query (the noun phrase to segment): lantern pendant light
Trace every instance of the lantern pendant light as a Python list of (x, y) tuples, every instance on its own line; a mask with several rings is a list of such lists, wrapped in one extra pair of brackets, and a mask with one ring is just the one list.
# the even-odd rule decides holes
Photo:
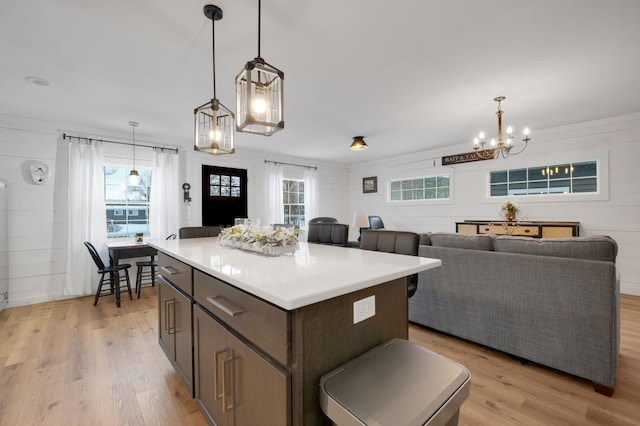
[(135, 129), (140, 123), (131, 120), (128, 124), (132, 127), (133, 137), (132, 135), (133, 151), (133, 167), (129, 174), (127, 181), (130, 186), (137, 186), (141, 183), (141, 178), (135, 166)]
[(194, 113), (195, 117), (195, 150), (205, 152), (213, 155), (230, 154), (235, 152), (234, 143), (234, 116), (233, 112), (220, 103), (216, 95), (215, 70), (215, 21), (222, 19), (223, 14), (221, 9), (217, 6), (213, 5), (206, 5), (203, 9), (204, 15), (208, 18), (212, 20), (212, 33), (213, 81), (213, 99), (209, 102), (195, 109)]
[(253, 60), (248, 62), (236, 78), (236, 108), (237, 118), (236, 122), (238, 131), (269, 136), (284, 128), (284, 73), (266, 62), (260, 55), (261, 27), (261, 0), (258, 0), (258, 56)]

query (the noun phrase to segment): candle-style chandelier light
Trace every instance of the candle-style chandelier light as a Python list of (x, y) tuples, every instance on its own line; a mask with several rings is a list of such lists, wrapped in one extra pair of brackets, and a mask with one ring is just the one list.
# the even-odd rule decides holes
[(215, 64), (215, 21), (221, 20), (223, 15), (222, 11), (218, 6), (212, 5), (206, 5), (203, 9), (204, 15), (208, 18), (212, 20), (212, 33), (213, 81), (213, 99), (209, 102), (195, 109), (194, 113), (195, 117), (195, 150), (204, 152), (215, 155), (226, 154), (230, 154), (235, 152), (234, 144), (235, 122), (233, 112), (220, 103), (216, 95)]
[[(498, 117), (498, 133), (496, 138), (492, 138), (490, 142), (486, 142), (484, 132), (480, 132), (478, 136), (474, 140), (474, 149), (479, 157), (487, 159), (492, 158), (497, 158), (501, 155), (504, 159), (510, 155), (517, 155), (525, 150), (530, 139), (530, 131), (526, 126), (523, 131), (523, 139), (524, 145), (517, 151), (513, 152), (514, 145), (513, 143), (514, 139), (512, 126), (508, 126), (506, 130), (507, 135), (503, 137), (502, 128), (502, 117), (501, 102), (506, 99), (505, 96), (499, 96), (493, 99), (498, 103), (498, 109), (496, 113)], [(489, 147), (485, 147), (488, 143)]]
[(256, 58), (246, 64), (236, 78), (236, 108), (237, 118), (236, 123), (238, 131), (269, 136), (284, 128), (284, 73), (266, 62), (261, 56), (260, 46), (261, 38), (261, 0), (258, 0), (258, 54)]

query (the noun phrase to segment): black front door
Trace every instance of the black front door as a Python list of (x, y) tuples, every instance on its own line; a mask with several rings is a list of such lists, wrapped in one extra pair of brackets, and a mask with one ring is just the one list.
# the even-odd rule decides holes
[(247, 218), (247, 170), (243, 169), (236, 169), (202, 165), (202, 226), (227, 226), (234, 225), (235, 218)]

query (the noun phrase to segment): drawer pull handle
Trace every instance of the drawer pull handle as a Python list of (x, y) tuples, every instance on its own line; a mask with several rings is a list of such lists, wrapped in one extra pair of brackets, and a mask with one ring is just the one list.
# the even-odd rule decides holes
[(217, 308), (221, 310), (228, 315), (232, 317), (241, 313), (245, 311), (236, 305), (233, 304), (227, 300), (219, 296), (209, 296), (206, 300), (210, 303)]
[(484, 231), (490, 231), (490, 228), (486, 227), (485, 229), (484, 227)]
[(166, 266), (168, 267), (162, 266), (161, 269), (162, 271), (167, 273), (169, 275), (173, 275), (178, 274), (183, 272), (177, 269), (172, 266)]
[(524, 231), (525, 233), (529, 233), (532, 232), (528, 229), (525, 229)]

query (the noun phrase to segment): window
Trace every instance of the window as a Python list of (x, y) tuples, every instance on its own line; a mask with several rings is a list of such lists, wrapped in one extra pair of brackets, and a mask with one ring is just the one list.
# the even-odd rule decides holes
[(210, 181), (209, 184), (209, 195), (213, 197), (230, 197), (237, 198), (241, 196), (241, 181), (240, 176), (236, 176), (220, 174), (213, 174), (209, 176)]
[(390, 199), (392, 202), (397, 201), (427, 200), (438, 199), (448, 199), (450, 195), (450, 177), (447, 175), (439, 175), (441, 176), (422, 177), (407, 179), (392, 180), (390, 183)]
[(490, 171), (490, 197), (554, 194), (596, 193), (598, 189), (598, 169), (596, 161), (586, 161), (588, 162), (566, 163), (524, 168), (494, 171)]
[(126, 180), (131, 169), (127, 167), (104, 167), (105, 186), (104, 193), (106, 212), (107, 238), (133, 236), (137, 233), (149, 234), (148, 224), (149, 198), (151, 179), (151, 169), (137, 168), (141, 178), (140, 186), (129, 186)]
[(301, 180), (283, 179), (283, 194), (284, 216), (284, 223), (287, 224), (295, 225), (301, 228), (305, 226), (305, 216), (304, 193), (304, 182)]

